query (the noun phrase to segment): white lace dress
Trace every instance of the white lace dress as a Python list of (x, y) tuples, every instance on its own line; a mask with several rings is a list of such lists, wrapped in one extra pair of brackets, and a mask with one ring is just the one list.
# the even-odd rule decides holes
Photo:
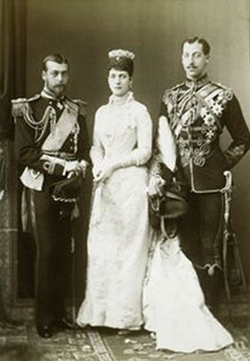
[(225, 347), (233, 343), (232, 336), (215, 318), (204, 303), (204, 297), (195, 271), (192, 264), (180, 249), (178, 238), (176, 238), (162, 242), (156, 238), (151, 251), (151, 255), (144, 288), (144, 307), (145, 329), (156, 333), (156, 343), (158, 349), (165, 349), (177, 352), (193, 352), (198, 350), (209, 351), (216, 351)]
[(95, 168), (104, 161), (111, 158), (121, 167), (114, 171), (109, 179), (97, 187), (94, 193), (88, 240), (88, 263), (86, 296), (80, 308), (77, 318), (77, 324), (83, 327), (88, 324), (94, 326), (103, 326), (122, 329), (139, 329), (143, 322), (142, 313), (142, 293), (147, 261), (149, 237), (148, 209), (147, 192), (148, 173), (145, 165), (151, 155), (152, 131), (152, 123), (148, 112), (145, 106), (134, 100), (132, 92), (124, 101), (117, 102), (115, 97), (111, 96), (108, 104), (100, 107), (96, 113), (94, 131), (94, 143), (90, 153)]

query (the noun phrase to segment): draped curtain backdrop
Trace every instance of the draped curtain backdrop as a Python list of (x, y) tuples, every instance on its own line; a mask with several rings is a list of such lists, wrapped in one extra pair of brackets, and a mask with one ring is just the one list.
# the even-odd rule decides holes
[(25, 94), (26, 71), (26, 48), (25, 44), (26, 40), (26, 0), (0, 0), (0, 49), (1, 53), (0, 60), (0, 135), (1, 139), (8, 138), (13, 136), (13, 127), (10, 112), (10, 101), (13, 97), (22, 96)]
[(1, 215), (0, 222), (0, 247), (1, 251), (0, 270), (0, 318), (6, 318), (7, 311), (6, 308), (11, 302), (13, 292), (12, 287), (13, 286), (11, 268), (14, 238), (17, 232), (17, 220), (15, 208), (13, 206), (16, 202), (17, 178), (15, 177), (16, 171), (16, 165), (13, 161), (12, 148), (12, 142), (14, 135), (14, 128), (11, 116), (11, 99), (20, 96), (24, 96), (26, 87), (26, 0), (0, 0), (0, 211)]

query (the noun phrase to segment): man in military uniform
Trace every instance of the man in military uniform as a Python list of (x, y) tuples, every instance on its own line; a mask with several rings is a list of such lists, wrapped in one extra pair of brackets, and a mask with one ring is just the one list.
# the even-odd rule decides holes
[[(165, 91), (161, 105), (158, 132), (156, 142), (156, 163), (148, 192), (153, 195), (160, 191), (164, 182), (159, 164), (163, 163), (172, 171), (175, 176), (185, 182), (189, 190), (189, 211), (187, 217), (182, 222), (179, 229), (182, 249), (191, 260), (196, 268), (205, 295), (206, 303), (215, 309), (218, 301), (218, 284), (223, 265), (221, 260), (223, 215), (223, 197), (221, 190), (225, 185), (224, 171), (231, 169), (243, 156), (250, 147), (250, 135), (238, 102), (232, 90), (210, 80), (207, 75), (206, 70), (209, 60), (210, 46), (204, 38), (193, 37), (184, 41), (182, 47), (182, 64), (186, 74), (185, 82)], [(223, 152), (220, 146), (219, 139), (224, 127), (228, 129), (233, 141), (229, 147)]]
[(37, 249), (36, 262), (36, 325), (38, 333), (41, 337), (48, 338), (52, 336), (53, 328), (65, 319), (65, 307), (64, 303), (66, 284), (66, 266), (68, 262), (71, 244), (72, 228), (72, 215), (76, 211), (77, 199), (89, 160), (89, 150), (88, 137), (85, 116), (85, 104), (81, 101), (74, 101), (65, 96), (64, 92), (69, 78), (69, 66), (67, 61), (61, 54), (54, 54), (44, 58), (42, 76), (44, 83), (44, 87), (41, 93), (30, 99), (21, 99), (13, 100), (13, 115), (15, 119), (15, 150), (18, 161), (24, 168), (20, 178), (28, 194), (29, 208), (31, 215), (32, 227)]

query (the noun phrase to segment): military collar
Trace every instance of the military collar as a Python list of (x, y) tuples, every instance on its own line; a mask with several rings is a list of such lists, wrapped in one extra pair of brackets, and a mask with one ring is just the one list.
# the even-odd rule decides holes
[(57, 102), (61, 102), (65, 101), (65, 97), (64, 95), (59, 98), (54, 95), (55, 94), (50, 93), (45, 89), (44, 88), (41, 92), (41, 96), (44, 98), (51, 100), (53, 100)]
[(194, 88), (196, 89), (201, 87), (205, 85), (210, 81), (206, 73), (205, 75), (200, 78), (201, 79), (195, 80), (186, 79), (185, 85), (189, 88)]

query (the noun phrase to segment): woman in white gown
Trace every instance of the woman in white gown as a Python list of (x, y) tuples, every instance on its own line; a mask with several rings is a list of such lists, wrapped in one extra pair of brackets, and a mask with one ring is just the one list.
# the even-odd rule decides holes
[[(177, 352), (193, 352), (198, 350), (209, 351), (216, 351), (225, 347), (233, 343), (232, 335), (217, 321), (205, 304), (204, 296), (200, 286), (198, 278), (194, 268), (189, 259), (185, 256), (180, 247), (178, 236), (166, 239), (164, 235), (156, 231), (151, 249), (148, 268), (144, 288), (144, 307), (145, 329), (155, 333), (157, 349), (165, 349)], [(156, 145), (158, 152), (153, 162), (152, 172), (149, 185), (149, 193), (151, 196), (159, 193), (164, 182), (160, 175), (159, 163), (162, 163), (172, 171), (175, 170), (176, 162), (176, 154), (174, 141), (167, 121), (164, 117), (160, 117)]]
[(93, 143), (91, 154), (95, 187), (88, 239), (88, 263), (86, 296), (80, 308), (76, 321), (78, 325), (83, 327), (87, 325), (109, 327), (119, 329), (138, 330), (143, 323), (142, 304), (142, 292), (147, 262), (149, 233), (147, 189), (148, 181), (148, 172), (145, 165), (151, 156), (152, 140), (152, 124), (150, 116), (145, 106), (135, 100), (131, 88), (134, 63), (133, 62), (134, 54), (126, 50), (119, 49), (109, 52), (108, 83), (112, 93), (108, 103), (97, 110), (95, 118)]

